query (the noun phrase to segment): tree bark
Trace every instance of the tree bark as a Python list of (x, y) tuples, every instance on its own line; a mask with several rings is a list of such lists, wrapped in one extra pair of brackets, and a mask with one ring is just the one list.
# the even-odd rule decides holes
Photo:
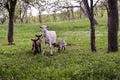
[(70, 11), (67, 7), (67, 15), (69, 22), (70, 20)]
[(26, 19), (25, 23), (28, 24), (29, 22), (28, 15), (26, 13)]
[(108, 18), (108, 52), (114, 52), (118, 51), (118, 8), (117, 4), (118, 6), (117, 1), (119, 0), (108, 0), (108, 5), (109, 9), (108, 13), (109, 11), (108, 15), (109, 13)]
[(91, 0), (91, 10), (89, 20), (90, 18), (91, 28), (91, 49), (92, 51), (96, 51), (95, 42), (95, 21), (93, 11), (94, 13), (93, 4), (93, 0)]
[(95, 25), (94, 18), (95, 17), (91, 16), (90, 21), (91, 31), (90, 32), (91, 44), (91, 51), (94, 51), (92, 52), (96, 51), (95, 42)]
[(14, 44), (13, 34), (14, 28), (14, 12), (12, 11), (10, 12), (9, 13), (9, 19), (8, 32), (8, 44), (10, 45)]
[(56, 12), (54, 11), (53, 16), (53, 20), (55, 23), (57, 19), (56, 16)]
[[(20, 7), (19, 15), (20, 15), (20, 23), (23, 23), (22, 11)], [(21, 7), (21, 6), (20, 6)]]
[(14, 18), (15, 8), (17, 1), (18, 0), (7, 0), (7, 2), (5, 4), (5, 8), (8, 10), (9, 14), (9, 18), (8, 31), (8, 44), (11, 45), (15, 44), (14, 41), (13, 37), (14, 29)]
[(42, 18), (41, 11), (39, 11), (39, 22), (42, 23)]
[(74, 22), (74, 13), (73, 8), (71, 8), (72, 16), (72, 22)]

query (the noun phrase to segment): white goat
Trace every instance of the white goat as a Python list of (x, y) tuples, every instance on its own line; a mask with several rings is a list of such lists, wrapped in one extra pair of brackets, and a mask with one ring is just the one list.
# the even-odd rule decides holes
[[(47, 26), (45, 25), (43, 25), (39, 28), (41, 28), (43, 33), (44, 33), (44, 48), (45, 50), (46, 44), (47, 42), (49, 44), (50, 52), (51, 56), (53, 54), (52, 49), (52, 45), (56, 43), (56, 32), (55, 31), (51, 31), (47, 30)], [(44, 55), (44, 50), (43, 52)]]

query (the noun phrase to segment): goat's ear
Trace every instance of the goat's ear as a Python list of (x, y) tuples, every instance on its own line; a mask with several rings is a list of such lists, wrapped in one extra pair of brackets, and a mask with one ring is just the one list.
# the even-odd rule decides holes
[(42, 35), (41, 33), (40, 38)]
[(38, 35), (34, 35), (37, 37), (38, 37)]
[(41, 37), (42, 35), (43, 34), (39, 35), (34, 35), (37, 37)]
[(45, 36), (41, 35), (41, 39)]

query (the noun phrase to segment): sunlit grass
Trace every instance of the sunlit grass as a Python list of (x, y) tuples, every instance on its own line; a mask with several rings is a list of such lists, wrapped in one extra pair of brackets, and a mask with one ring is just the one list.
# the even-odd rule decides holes
[[(119, 51), (115, 53), (107, 53), (107, 27), (106, 22), (108, 22), (104, 19), (98, 19), (99, 23), (95, 28), (96, 28), (96, 44), (97, 52), (91, 52), (90, 47), (90, 29), (89, 22), (86, 18), (85, 20), (78, 20), (73, 23), (68, 21), (64, 22), (56, 22), (37, 24), (15, 24), (14, 31), (14, 40), (16, 44), (12, 46), (8, 46), (7, 43), (7, 31), (8, 27), (7, 24), (1, 25), (0, 26), (0, 79), (3, 80), (111, 80), (119, 80), (120, 78), (120, 51)], [(55, 30), (57, 34), (57, 41), (61, 40), (62, 39), (66, 40), (67, 44), (67, 47), (66, 51), (62, 51), (61, 53), (57, 53), (52, 56), (49, 55), (49, 50), (47, 47), (45, 55), (39, 54), (38, 53), (35, 57), (33, 54), (31, 47), (32, 41), (31, 43), (31, 38), (35, 38), (35, 34), (42, 34), (42, 33), (39, 27), (44, 24), (49, 26), (48, 30)], [(43, 46), (43, 40), (42, 42), (42, 48)]]

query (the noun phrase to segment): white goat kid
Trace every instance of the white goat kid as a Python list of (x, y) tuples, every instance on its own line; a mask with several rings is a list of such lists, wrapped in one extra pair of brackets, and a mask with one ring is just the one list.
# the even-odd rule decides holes
[(63, 40), (61, 40), (57, 43), (53, 44), (53, 46), (58, 48), (58, 52), (59, 52), (66, 49), (66, 41), (62, 39)]
[[(52, 49), (52, 45), (56, 43), (56, 32), (55, 31), (51, 31), (47, 30), (47, 26), (45, 25), (43, 25), (39, 28), (41, 28), (43, 33), (44, 33), (44, 48), (45, 50), (46, 44), (46, 43), (49, 44), (50, 52), (51, 56), (53, 54)], [(43, 52), (44, 55), (44, 50)]]

